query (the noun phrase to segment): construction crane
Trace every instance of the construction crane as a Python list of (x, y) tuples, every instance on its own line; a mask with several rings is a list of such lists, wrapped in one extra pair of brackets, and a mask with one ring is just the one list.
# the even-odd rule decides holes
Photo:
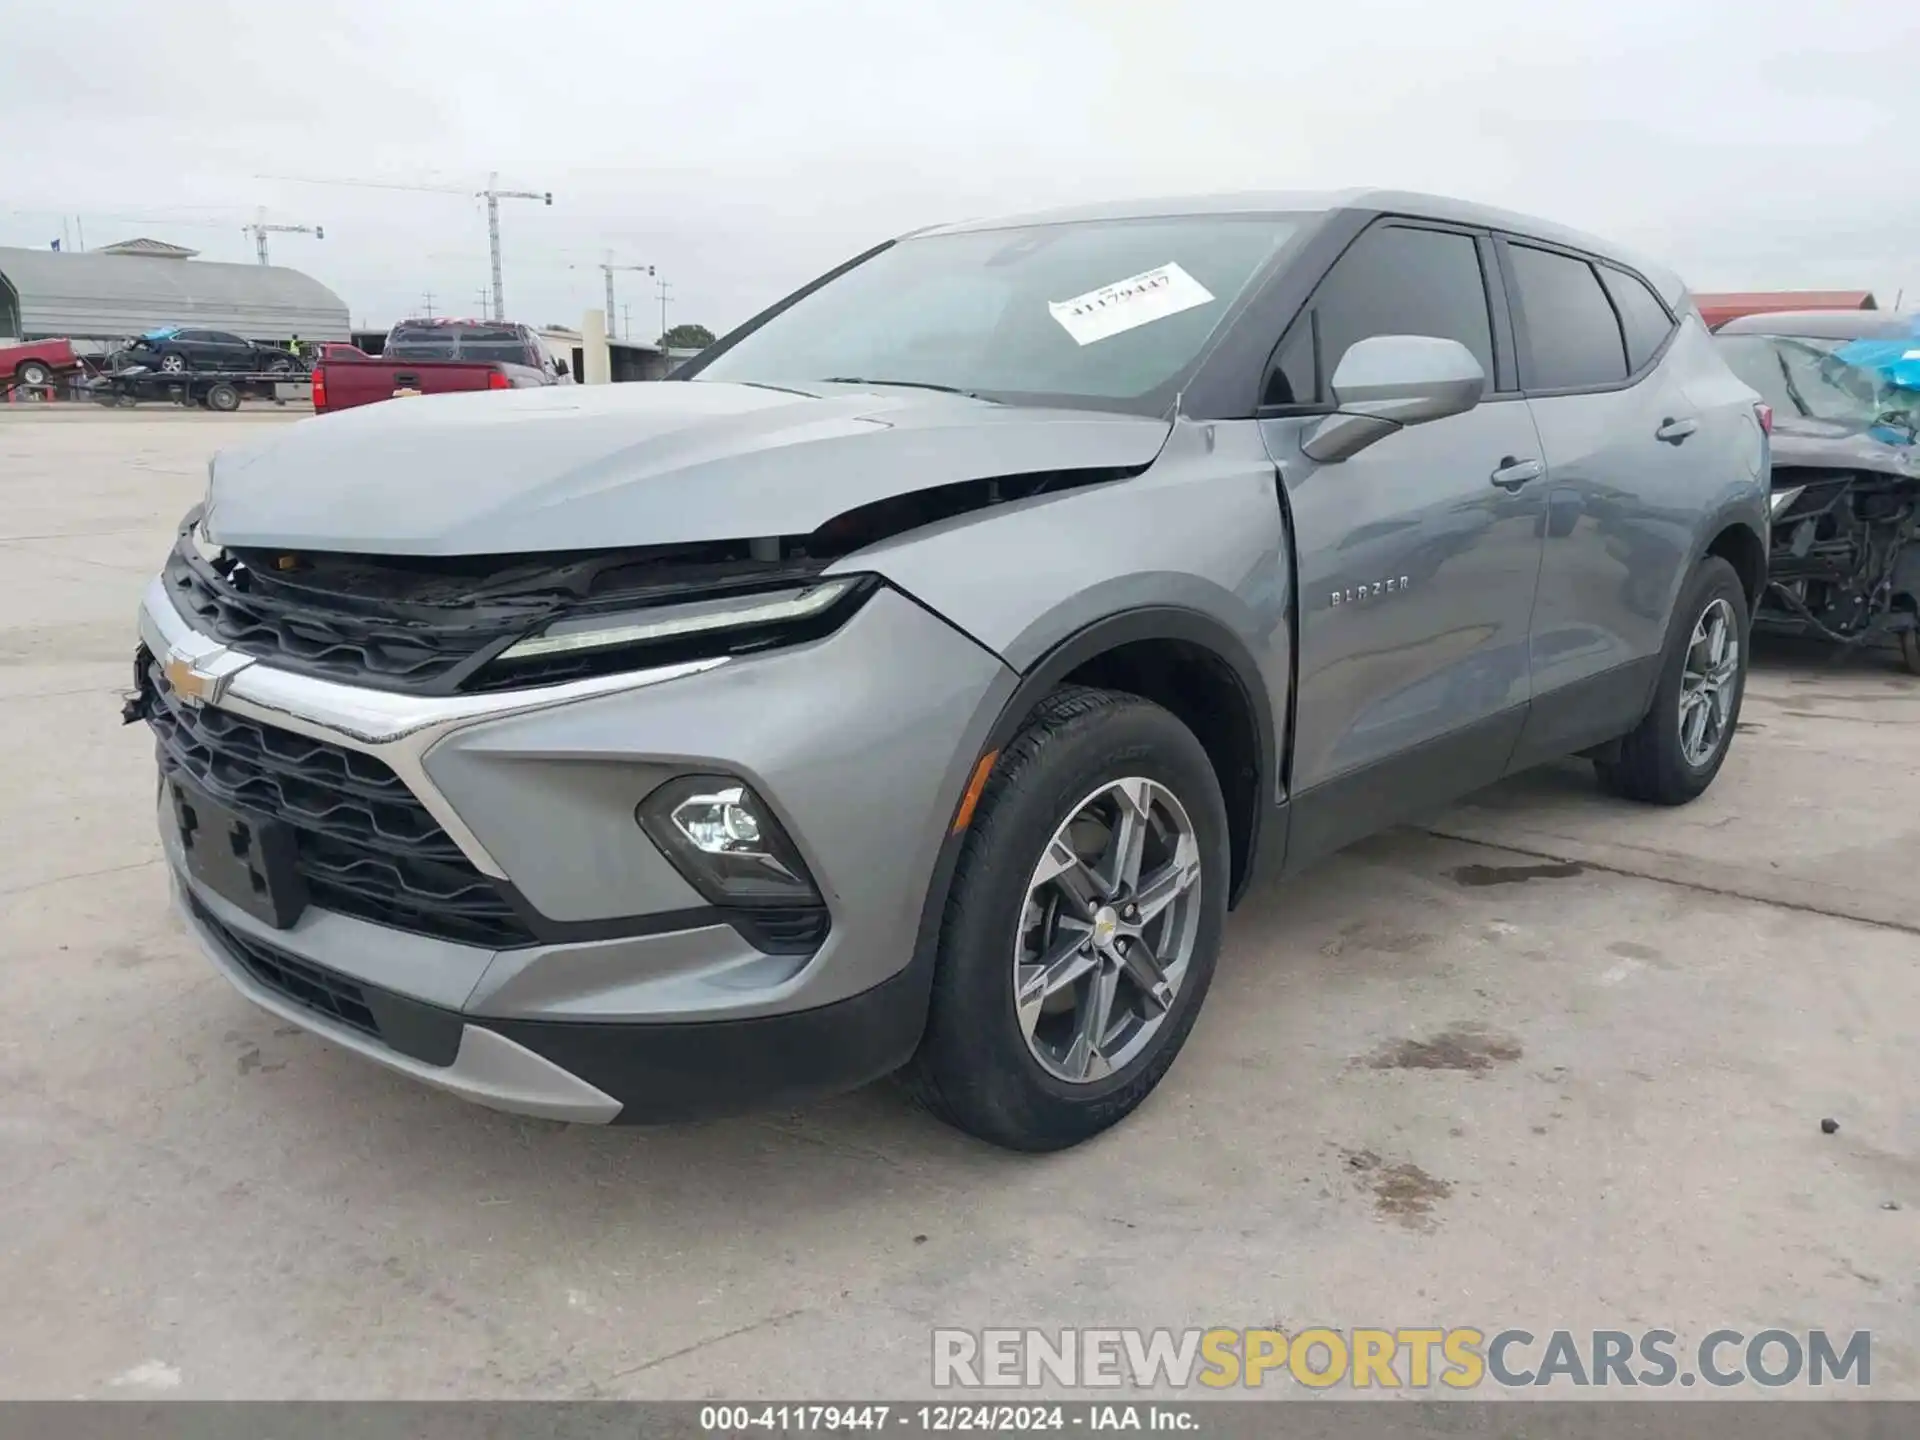
[(242, 228), (244, 233), (252, 235), (255, 241), (258, 263), (263, 266), (269, 265), (268, 233), (310, 234), (319, 240), (324, 240), (324, 228), (320, 226), (269, 224), (266, 220), (266, 210), (262, 207), (257, 210), (255, 220)]
[[(589, 268), (596, 268), (602, 271), (605, 285), (605, 314), (608, 333), (612, 334), (616, 315), (614, 272), (619, 271), (638, 272), (652, 277), (655, 273), (655, 266), (636, 264), (615, 264), (609, 251), (603, 261)], [(568, 266), (572, 269), (584, 268), (577, 266)]]
[(505, 314), (499, 212), (499, 201), (503, 199), (538, 200), (551, 207), (553, 193), (500, 189), (498, 172), (490, 173), (487, 187), (477, 191), (457, 186), (298, 177), (262, 176), (257, 178), (307, 184), (317, 184), (473, 196), (486, 200), (491, 266), (492, 292), (492, 319), (497, 322), (505, 321)]

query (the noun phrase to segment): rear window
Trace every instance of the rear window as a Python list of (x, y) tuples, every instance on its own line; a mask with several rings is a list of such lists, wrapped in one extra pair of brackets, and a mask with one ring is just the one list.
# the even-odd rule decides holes
[(398, 361), (455, 361), (533, 365), (538, 363), (525, 337), (516, 328), (499, 326), (449, 326), (443, 327), (396, 328), (390, 335), (383, 356)]

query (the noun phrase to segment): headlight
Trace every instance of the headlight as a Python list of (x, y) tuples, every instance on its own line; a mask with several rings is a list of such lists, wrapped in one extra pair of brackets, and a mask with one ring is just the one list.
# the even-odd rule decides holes
[(507, 646), (489, 661), (472, 684), (483, 689), (556, 683), (591, 675), (675, 663), (818, 638), (838, 628), (878, 584), (871, 574), (821, 580), (809, 579), (781, 587), (716, 593), (651, 606), (568, 615)]
[(849, 594), (857, 582), (848, 577), (786, 591), (764, 592), (650, 609), (645, 611), (556, 622), (538, 635), (517, 642), (501, 653), (498, 659), (509, 662), (574, 652), (652, 643), (709, 632), (797, 622), (820, 616)]
[(797, 850), (766, 803), (738, 778), (713, 775), (680, 776), (653, 791), (636, 809), (637, 821), (685, 878), (711, 902), (720, 905), (818, 905), (820, 896)]

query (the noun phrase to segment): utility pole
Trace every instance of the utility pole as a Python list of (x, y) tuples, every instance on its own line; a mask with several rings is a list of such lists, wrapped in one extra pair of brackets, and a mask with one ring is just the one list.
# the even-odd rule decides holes
[(489, 299), (488, 292), (484, 286), (476, 290), (475, 295), (478, 302), (480, 313), (485, 314), (488, 308)]
[(430, 290), (423, 293), (423, 309), (424, 317), (430, 319), (434, 318), (434, 294)]
[(251, 234), (255, 240), (258, 262), (262, 266), (269, 265), (268, 233), (312, 234), (316, 239), (324, 240), (324, 229), (320, 226), (270, 224), (266, 222), (266, 212), (264, 207), (259, 207), (254, 223), (242, 227), (244, 233)]
[(86, 249), (84, 237), (84, 230), (83, 217), (76, 215), (75, 220), (76, 235), (79, 252), (85, 253)]
[(296, 183), (317, 184), (476, 196), (486, 201), (492, 281), (492, 319), (497, 322), (505, 321), (501, 240), (499, 224), (499, 200), (516, 199), (539, 200), (550, 208), (553, 202), (551, 191), (540, 192), (505, 190), (499, 189), (497, 172), (492, 172), (485, 189), (475, 192), (458, 186), (430, 185), (292, 177), (261, 176), (256, 178), (290, 180)]
[(664, 338), (667, 332), (667, 309), (669, 301), (669, 293), (672, 287), (670, 283), (660, 279), (658, 283), (658, 294), (661, 311), (661, 328), (660, 333), (663, 350), (664, 348)]

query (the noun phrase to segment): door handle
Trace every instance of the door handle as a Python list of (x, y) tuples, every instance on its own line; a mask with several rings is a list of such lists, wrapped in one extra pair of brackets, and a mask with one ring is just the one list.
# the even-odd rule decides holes
[(1545, 466), (1537, 459), (1521, 460), (1508, 455), (1502, 459), (1500, 466), (1493, 471), (1490, 478), (1493, 485), (1515, 492), (1531, 481), (1540, 478), (1545, 472)]
[(1662, 421), (1655, 433), (1657, 439), (1677, 446), (1698, 429), (1698, 420), (1690, 417), (1677, 419), (1670, 417)]

